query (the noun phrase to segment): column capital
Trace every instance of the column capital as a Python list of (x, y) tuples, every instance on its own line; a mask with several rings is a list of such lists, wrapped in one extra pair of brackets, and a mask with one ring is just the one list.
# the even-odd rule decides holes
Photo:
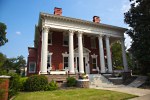
[(42, 29), (43, 31), (48, 33), (48, 32), (50, 28), (51, 27), (47, 27), (46, 26), (42, 27)]
[(78, 37), (82, 37), (83, 32), (81, 31), (77, 31)]
[(73, 30), (68, 30), (69, 35), (73, 35), (75, 31)]
[(99, 33), (98, 38), (102, 38), (104, 35), (105, 34), (100, 34)]
[(106, 38), (110, 38), (110, 35), (105, 35)]

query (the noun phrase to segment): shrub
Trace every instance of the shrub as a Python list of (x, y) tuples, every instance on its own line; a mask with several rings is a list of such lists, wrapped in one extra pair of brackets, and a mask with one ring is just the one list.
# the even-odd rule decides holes
[(74, 77), (68, 77), (67, 80), (67, 86), (69, 87), (76, 86), (77, 81), (76, 80)]
[(22, 77), (22, 79), (21, 77), (19, 81), (20, 83), (20, 91), (24, 91), (25, 89), (25, 85), (27, 78), (28, 77)]
[(50, 83), (45, 86), (45, 90), (48, 91), (57, 90), (58, 89), (58, 85), (57, 84), (53, 79)]
[(19, 79), (20, 81), (20, 76), (18, 74), (14, 73), (10, 73), (7, 75), (11, 76), (9, 84), (9, 94), (8, 92), (9, 96), (8, 97), (10, 98), (15, 95), (17, 94), (20, 89), (20, 84)]
[(32, 76), (31, 76), (26, 80), (25, 85), (25, 90), (28, 91), (40, 91), (44, 90), (46, 85), (48, 84), (48, 80), (46, 76), (42, 75), (34, 75)]

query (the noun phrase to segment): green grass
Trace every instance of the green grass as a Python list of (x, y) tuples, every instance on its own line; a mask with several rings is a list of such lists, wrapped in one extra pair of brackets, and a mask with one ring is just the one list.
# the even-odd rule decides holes
[(63, 89), (65, 90), (48, 91), (32, 92), (22, 92), (17, 95), (14, 99), (15, 100), (126, 100), (130, 98), (136, 97), (136, 96), (128, 94), (117, 92), (105, 90), (93, 89), (65, 89), (67, 90)]

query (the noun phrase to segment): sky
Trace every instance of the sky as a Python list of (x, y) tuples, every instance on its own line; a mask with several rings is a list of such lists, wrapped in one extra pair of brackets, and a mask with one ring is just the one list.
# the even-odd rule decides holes
[[(99, 16), (101, 19), (101, 23), (128, 28), (128, 25), (124, 23), (124, 12), (129, 11), (127, 10), (131, 7), (130, 6), (129, 0), (0, 0), (0, 22), (6, 23), (7, 27), (7, 31), (6, 29), (8, 41), (5, 45), (0, 47), (0, 51), (4, 54), (9, 58), (16, 57), (22, 55), (27, 59), (28, 53), (28, 47), (33, 47), (34, 39), (34, 34), (35, 26), (38, 22), (40, 12), (44, 12), (48, 13), (53, 14), (54, 10), (54, 7), (57, 7), (62, 8), (63, 12), (62, 15), (64, 16), (76, 18), (85, 20), (92, 21), (93, 16)], [(126, 34), (125, 36), (126, 40), (125, 41), (125, 45), (128, 49), (130, 46), (130, 39)]]

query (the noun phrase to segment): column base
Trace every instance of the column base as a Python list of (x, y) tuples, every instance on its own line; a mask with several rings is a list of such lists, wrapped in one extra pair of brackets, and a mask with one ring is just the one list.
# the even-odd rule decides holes
[(82, 72), (79, 72), (79, 74), (84, 74), (84, 71), (80, 71)]
[(102, 74), (107, 72), (105, 71), (101, 71)]
[(49, 74), (46, 72), (40, 72), (40, 74)]
[(69, 72), (69, 74), (74, 75), (76, 73), (74, 72)]

